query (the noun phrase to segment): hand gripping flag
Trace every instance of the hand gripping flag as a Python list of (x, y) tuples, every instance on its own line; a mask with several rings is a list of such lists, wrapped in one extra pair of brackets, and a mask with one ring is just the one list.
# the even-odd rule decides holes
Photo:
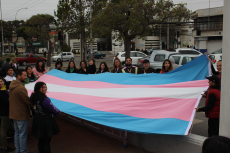
[[(51, 99), (52, 103), (61, 111), (76, 117), (107, 126), (127, 131), (150, 134), (152, 133), (161, 134), (183, 135), (187, 135), (193, 121), (195, 113), (195, 109), (198, 105), (203, 91), (207, 89), (208, 82), (204, 77), (209, 75), (209, 62), (205, 54), (194, 60), (170, 72), (163, 74), (142, 74), (138, 75), (125, 73), (110, 73), (83, 75), (85, 74), (70, 74), (55, 69), (40, 77), (38, 81), (42, 81), (46, 83), (48, 90), (47, 96)], [(26, 85), (29, 95), (32, 93), (36, 82)]]

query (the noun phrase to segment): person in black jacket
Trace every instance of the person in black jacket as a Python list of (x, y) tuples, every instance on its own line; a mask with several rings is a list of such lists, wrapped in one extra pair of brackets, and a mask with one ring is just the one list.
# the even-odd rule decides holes
[(121, 61), (117, 58), (118, 59), (115, 59), (113, 64), (113, 68), (111, 72), (112, 73), (122, 73), (122, 67), (123, 69)]
[(105, 62), (101, 62), (99, 69), (96, 73), (96, 74), (101, 73), (109, 72), (109, 70), (107, 64)]
[(66, 70), (67, 73), (78, 73), (78, 70), (75, 65), (74, 61), (70, 61), (68, 65), (68, 68)]
[(10, 62), (10, 58), (7, 58), (5, 63), (3, 63), (1, 67), (2, 77), (5, 77), (7, 74), (8, 69), (12, 66), (11, 65), (9, 62)]
[(78, 72), (78, 73), (83, 74), (88, 74), (87, 68), (87, 64), (86, 61), (81, 61), (80, 63), (80, 67), (81, 67)]
[(150, 66), (149, 59), (148, 61), (147, 59), (143, 61), (143, 67), (141, 70), (140, 68), (138, 74), (142, 74), (151, 73), (155, 73), (155, 70), (152, 68)]
[(89, 66), (87, 68), (88, 74), (95, 74), (96, 73), (96, 69), (95, 60), (93, 59), (92, 58), (89, 62)]
[(9, 93), (6, 89), (5, 85), (4, 84), (3, 78), (0, 77), (0, 98), (1, 96), (0, 105), (0, 112), (1, 126), (0, 139), (0, 143), (1, 149), (6, 151), (8, 152), (12, 152), (14, 149), (8, 147), (7, 144), (7, 133), (10, 127), (11, 122), (9, 118)]
[(33, 107), (33, 111), (34, 117), (32, 125), (31, 135), (38, 139), (38, 147), (39, 153), (49, 153), (51, 152), (50, 145), (51, 139), (53, 136), (58, 134), (60, 130), (54, 118), (54, 115), (57, 115), (61, 113), (60, 110), (55, 107), (52, 103), (50, 99), (46, 96), (47, 88), (46, 84), (43, 82), (38, 82), (35, 84), (34, 91), (30, 97), (31, 104)]
[(64, 70), (61, 69), (63, 65), (61, 61), (57, 61), (55, 64), (55, 69), (62, 71)]

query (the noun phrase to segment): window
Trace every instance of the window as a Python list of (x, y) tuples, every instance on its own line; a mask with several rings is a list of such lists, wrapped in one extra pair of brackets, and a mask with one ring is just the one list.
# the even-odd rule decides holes
[(63, 53), (62, 56), (66, 56), (66, 53)]
[(137, 53), (137, 57), (145, 57), (147, 56), (141, 53)]
[(182, 64), (183, 65), (193, 60), (193, 58), (191, 57), (183, 57)]
[(216, 51), (211, 54), (222, 54), (222, 49), (220, 49)]
[(191, 50), (180, 50), (179, 53), (184, 54), (197, 54), (198, 56), (199, 52)]
[(31, 55), (32, 58), (37, 58), (39, 57), (35, 55)]
[(134, 52), (130, 52), (130, 57), (137, 57), (136, 53), (137, 54), (138, 53)]
[(172, 56), (174, 59), (176, 64), (179, 64), (180, 60), (181, 57), (179, 56)]
[(155, 55), (154, 61), (156, 61), (163, 62), (165, 59), (165, 55), (163, 54), (159, 54)]
[(126, 53), (124, 53), (120, 56), (122, 57), (125, 57)]
[(103, 54), (101, 52), (97, 52), (97, 54)]
[(71, 53), (67, 53), (67, 55), (73, 55)]
[(28, 53), (25, 57), (29, 57)]
[(211, 60), (215, 60), (215, 56), (213, 55), (209, 55), (209, 57)]

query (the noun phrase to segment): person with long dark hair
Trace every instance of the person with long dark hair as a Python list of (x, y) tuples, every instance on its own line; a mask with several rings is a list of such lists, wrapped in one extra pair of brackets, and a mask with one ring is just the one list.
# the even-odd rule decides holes
[(95, 74), (96, 73), (96, 69), (95, 60), (93, 59), (92, 58), (89, 62), (89, 64), (87, 68), (88, 74)]
[(75, 63), (74, 61), (70, 61), (68, 65), (68, 68), (66, 70), (67, 73), (78, 73), (78, 69), (76, 68)]
[(47, 73), (47, 70), (46, 70), (44, 61), (42, 59), (38, 59), (36, 62), (36, 64), (34, 68), (32, 70), (34, 75), (38, 78), (44, 74)]
[(99, 69), (96, 73), (96, 74), (101, 73), (109, 72), (109, 70), (107, 64), (105, 62), (101, 62), (99, 68)]
[(7, 142), (7, 133), (10, 127), (11, 122), (9, 118), (9, 93), (6, 89), (5, 84), (4, 86), (4, 81), (2, 77), (0, 77), (0, 95), (1, 99), (0, 106), (0, 116), (1, 122), (0, 143), (1, 148), (0, 149), (5, 151), (8, 152), (12, 152), (14, 149), (8, 147)]
[(121, 61), (119, 59), (115, 59), (113, 64), (113, 68), (111, 72), (114, 73), (122, 73), (122, 67), (123, 69)]
[(34, 91), (30, 97), (31, 104), (33, 108), (34, 117), (32, 125), (31, 135), (40, 140), (38, 142), (38, 147), (39, 153), (49, 153), (51, 152), (50, 145), (51, 139), (53, 135), (57, 135), (60, 131), (58, 126), (54, 118), (54, 115), (57, 115), (61, 113), (60, 110), (55, 107), (52, 103), (50, 99), (46, 96), (47, 88), (46, 84), (43, 82), (38, 82), (35, 84)]
[(23, 84), (29, 84), (27, 83), (33, 82), (37, 80), (37, 77), (33, 74), (32, 67), (31, 66), (27, 66), (25, 69), (27, 73), (27, 79), (25, 83)]
[(55, 69), (62, 71), (62, 69), (61, 69), (63, 65), (62, 62), (63, 61), (57, 61), (55, 64)]
[(167, 59), (163, 62), (162, 66), (162, 70), (160, 71), (161, 75), (163, 73), (169, 72), (173, 70), (173, 66), (171, 61), (168, 59)]
[(83, 74), (88, 74), (87, 68), (87, 64), (86, 61), (81, 61), (80, 63), (80, 67), (81, 67), (78, 72), (78, 73)]

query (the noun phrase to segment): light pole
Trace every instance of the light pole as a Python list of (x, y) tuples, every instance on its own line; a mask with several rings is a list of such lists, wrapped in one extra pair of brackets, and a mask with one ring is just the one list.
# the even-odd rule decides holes
[[(16, 16), (17, 16), (17, 14), (19, 11), (23, 9), (29, 9), (27, 7), (19, 9), (16, 13), (16, 15), (15, 15), (15, 21), (16, 21)], [(15, 42), (15, 49), (16, 49), (14, 52), (15, 53), (16, 50), (17, 50), (16, 42), (18, 41), (16, 40), (16, 42)], [(17, 39), (17, 33), (16, 33), (16, 39)], [(17, 53), (16, 53), (17, 54)], [(14, 54), (15, 55), (15, 54)]]
[(1, 27), (2, 31), (2, 55), (4, 55), (4, 45), (3, 34), (3, 30), (2, 17), (2, 13), (1, 0), (0, 0), (0, 4), (1, 12), (1, 23), (2, 29)]
[(29, 9), (26, 7), (24, 8), (22, 8), (17, 11), (15, 16), (15, 20), (16, 22), (16, 18), (18, 11), (19, 11), (23, 9)]

